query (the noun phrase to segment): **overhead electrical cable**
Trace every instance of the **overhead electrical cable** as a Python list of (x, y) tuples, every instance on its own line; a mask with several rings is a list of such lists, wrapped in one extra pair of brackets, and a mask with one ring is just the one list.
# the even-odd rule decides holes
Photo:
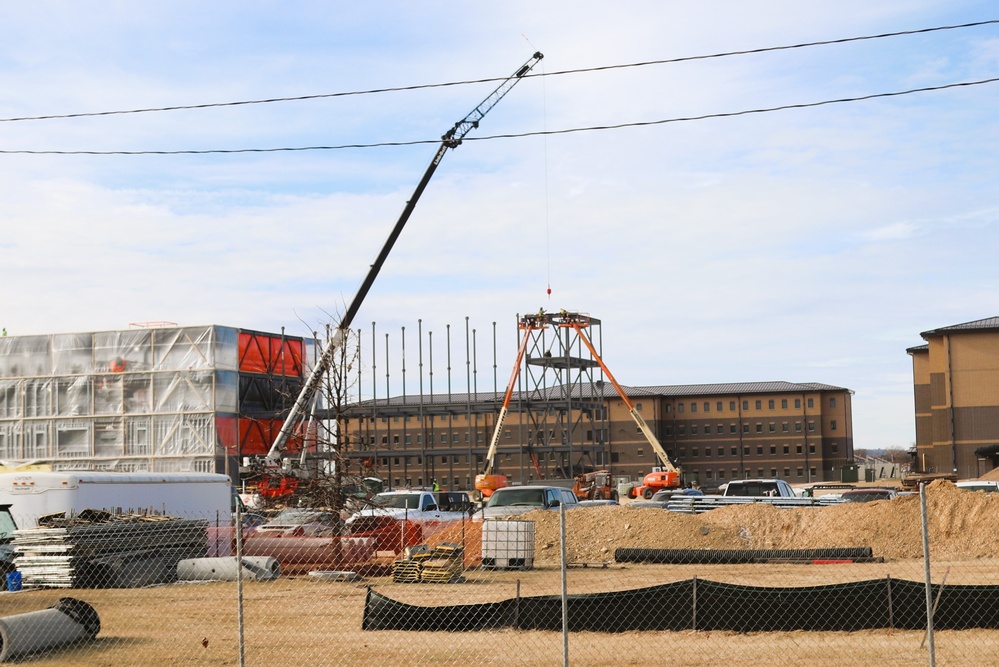
[[(118, 110), (0, 118), (0, 122), (16, 122), (66, 119), (215, 108), (310, 100), (409, 91), (503, 81), (506, 77), (488, 78), (438, 83), (327, 93), (237, 101)], [(907, 36), (999, 24), (999, 19), (868, 35), (741, 50), (603, 66), (530, 74), (524, 77), (546, 77), (695, 61), (756, 54), (903, 36)]]
[[(611, 130), (733, 117), (856, 102), (964, 87), (969, 87), (999, 82), (999, 77), (986, 79), (872, 94), (812, 102), (789, 104), (770, 107), (646, 121), (639, 121), (561, 129), (470, 137), (464, 137), (462, 141), (481, 141)], [(440, 143), (440, 138), (436, 139), (315, 146), (258, 148), (183, 150), (103, 151), (89, 150), (0, 150), (0, 154), (47, 155), (183, 155), (261, 153), (357, 149), (409, 146)]]

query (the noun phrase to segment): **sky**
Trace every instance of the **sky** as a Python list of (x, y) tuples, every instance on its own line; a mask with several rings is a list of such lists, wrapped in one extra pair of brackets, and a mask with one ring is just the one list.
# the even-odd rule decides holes
[[(498, 103), (459, 147), (446, 154), (353, 323), (363, 336), (389, 334), (388, 365), (400, 366), (403, 327), (407, 328), (409, 392), (418, 382), (416, 331), (433, 332), (438, 349), (450, 324), (456, 357), (464, 358), (466, 321), (475, 331), (479, 386), (504, 385), (517, 352), (517, 314), (566, 308), (600, 318), (603, 358), (619, 382), (633, 386), (767, 381), (818, 382), (852, 389), (856, 448), (909, 447), (914, 441), (912, 367), (906, 348), (923, 343), (920, 332), (999, 314), (995, 251), (999, 243), (999, 83), (761, 113), (678, 120), (999, 78), (999, 24), (794, 49), (573, 73), (563, 73), (999, 19), (994, 3), (966, 0), (803, 2), (799, 0), (461, 3), (445, 2), (40, 2), (0, 4), (0, 259), (5, 280), (0, 295), (0, 322), (10, 336), (122, 329), (140, 321), (223, 325), (306, 336), (339, 319), (427, 167), (441, 135), (491, 93), (497, 82), (198, 109), (32, 120), (20, 118), (299, 97), (507, 77), (539, 50), (545, 59)], [(422, 141), (416, 145), (249, 153), (106, 155), (25, 154), (11, 151), (158, 151), (293, 148)], [(543, 135), (537, 133), (641, 123), (650, 125)], [(465, 372), (455, 362), (455, 384), (464, 385)]]

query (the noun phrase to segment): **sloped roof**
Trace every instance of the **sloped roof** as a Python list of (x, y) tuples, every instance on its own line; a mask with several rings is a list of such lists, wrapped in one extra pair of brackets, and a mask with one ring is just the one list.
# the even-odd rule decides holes
[(956, 332), (990, 330), (999, 330), (999, 315), (987, 318), (949, 326), (923, 332), (921, 335), (924, 339), (941, 336), (949, 333)]
[(914, 346), (906, 349), (906, 352), (910, 354), (925, 352), (929, 351), (929, 344), (924, 344), (922, 345)]
[[(721, 395), (797, 393), (821, 391), (851, 391), (845, 388), (821, 383), (795, 383), (783, 381), (684, 385), (621, 386), (629, 397), (677, 397)], [(407, 406), (416, 407), (449, 406), (495, 402), (502, 403), (503, 391), (472, 393), (459, 393), (424, 395), (393, 396), (387, 399), (379, 398), (374, 401), (377, 405), (396, 407)], [(596, 396), (591, 395), (589, 386), (572, 386), (571, 397), (575, 399), (618, 398), (617, 392), (610, 382), (601, 382), (594, 385)], [(523, 392), (514, 392), (512, 400), (544, 400), (546, 395), (550, 399), (564, 398), (561, 386), (546, 387), (543, 394)], [(372, 400), (364, 400), (360, 405), (371, 405)]]

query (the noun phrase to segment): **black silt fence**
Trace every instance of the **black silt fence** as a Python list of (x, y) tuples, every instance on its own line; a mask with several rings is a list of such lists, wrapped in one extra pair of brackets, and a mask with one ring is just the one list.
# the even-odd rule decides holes
[[(925, 584), (892, 578), (810, 587), (761, 587), (726, 584), (696, 579), (625, 591), (567, 596), (569, 631), (620, 632), (643, 630), (724, 630), (744, 632), (790, 631), (851, 631), (882, 628), (921, 629), (926, 627)], [(425, 607), (398, 602), (369, 589), (361, 628), (365, 630), (466, 631), (512, 628), (524, 630), (562, 631), (560, 596), (517, 597), (495, 603)], [(933, 621), (936, 629), (999, 628), (999, 586), (946, 586)], [(934, 597), (940, 588), (933, 586)]]

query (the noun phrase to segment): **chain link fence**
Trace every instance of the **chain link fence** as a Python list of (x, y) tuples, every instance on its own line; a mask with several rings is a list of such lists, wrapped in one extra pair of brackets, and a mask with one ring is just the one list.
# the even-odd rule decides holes
[(938, 481), (918, 494), (883, 501), (780, 508), (766, 502), (686, 513), (654, 506), (598, 504), (567, 510), (540, 510), (502, 520), (473, 516), (440, 524), (398, 521), (345, 536), (323, 517), (270, 531), (251, 526), (236, 531), (224, 518), (109, 517), (100, 513), (17, 531), (0, 601), (0, 660), (36, 665), (467, 665), (471, 664), (614, 665), (961, 665), (995, 664), (999, 638), (999, 548), (995, 547), (999, 494), (962, 491)]

